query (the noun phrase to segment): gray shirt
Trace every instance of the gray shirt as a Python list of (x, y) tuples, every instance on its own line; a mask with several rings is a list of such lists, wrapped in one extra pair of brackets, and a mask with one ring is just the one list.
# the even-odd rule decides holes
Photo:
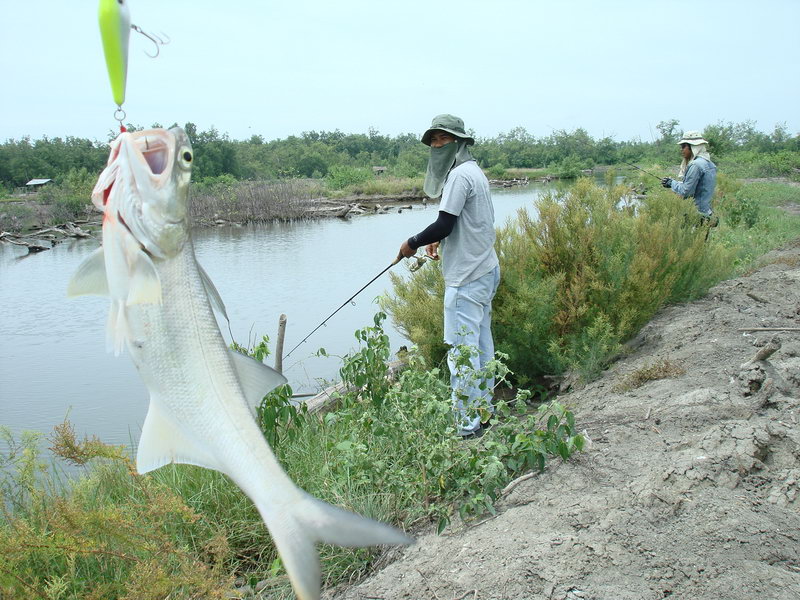
[(452, 232), (441, 243), (442, 267), (445, 284), (449, 286), (462, 286), (492, 271), (499, 263), (494, 247), (495, 238), (494, 211), (488, 181), (476, 161), (472, 160), (461, 164), (450, 171), (446, 179), (439, 209), (458, 217)]

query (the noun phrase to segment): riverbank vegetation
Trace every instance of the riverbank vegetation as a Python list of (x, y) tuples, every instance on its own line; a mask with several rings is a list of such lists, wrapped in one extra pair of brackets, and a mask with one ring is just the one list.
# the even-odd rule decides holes
[[(200, 132), (193, 123), (184, 126), (192, 141), (195, 157), (193, 171), (193, 198), (206, 199), (214, 195), (213, 207), (201, 213), (204, 219), (214, 220), (214, 209), (250, 220), (292, 219), (319, 216), (308, 201), (324, 198), (356, 198), (360, 196), (421, 196), (420, 191), (427, 160), (427, 150), (415, 133), (388, 137), (372, 129), (366, 134), (345, 134), (341, 132), (308, 132), (269, 142), (256, 135), (247, 140), (234, 140), (214, 129)], [(88, 199), (95, 180), (107, 160), (108, 143), (72, 137), (10, 140), (0, 144), (0, 231), (18, 231), (83, 219), (92, 210)], [(595, 140), (581, 127), (573, 131), (558, 130), (539, 138), (519, 127), (491, 138), (478, 138), (472, 153), (492, 179), (535, 178), (574, 178), (598, 166), (616, 166), (620, 175), (634, 173), (628, 162), (651, 167), (659, 175), (673, 174), (680, 160), (675, 144), (681, 133), (677, 120), (660, 121), (652, 140), (617, 141), (610, 137)], [(721, 172), (737, 177), (800, 177), (800, 135), (793, 135), (780, 123), (769, 133), (758, 131), (753, 121), (740, 123), (716, 123), (702, 130)], [(35, 178), (51, 179), (40, 192), (24, 194), (25, 184)], [(271, 193), (281, 186), (297, 194), (289, 203)], [(129, 123), (129, 130), (142, 129)]]
[[(508, 365), (522, 384), (542, 383), (547, 378), (590, 379), (600, 372), (638, 330), (665, 304), (692, 300), (704, 294), (712, 285), (752, 267), (764, 252), (800, 235), (800, 218), (779, 208), (783, 204), (800, 203), (800, 188), (774, 183), (745, 184), (721, 175), (714, 204), (721, 224), (710, 229), (699, 224), (693, 204), (643, 177), (637, 185), (647, 193), (634, 197), (627, 186), (613, 185), (614, 173), (608, 173), (609, 184), (601, 187), (586, 177), (562, 192), (550, 193), (498, 230), (497, 246), (503, 280), (493, 304), (493, 329), (498, 350), (508, 355)], [(441, 318), (443, 284), (437, 263), (430, 263), (410, 278), (391, 274), (395, 292), (382, 303), (399, 328), (419, 349), (427, 361), (437, 365), (445, 355)]]
[[(53, 452), (74, 464), (87, 465), (80, 478), (59, 480), (39, 459), (35, 436), (18, 442), (5, 435), (11, 451), (0, 458), (0, 490), (4, 496), (0, 514), (0, 591), (10, 597), (134, 599), (177, 597), (228, 598), (238, 586), (241, 598), (257, 585), (270, 598), (291, 598), (289, 584), (268, 533), (252, 504), (229, 479), (215, 472), (187, 465), (167, 466), (144, 476), (137, 475), (125, 449), (106, 446), (96, 439), (78, 440), (66, 422), (51, 438)], [(494, 502), (512, 477), (533, 469), (542, 469), (550, 458), (566, 459), (584, 445), (570, 412), (557, 403), (530, 404), (530, 395), (522, 390), (498, 403), (492, 429), (480, 439), (464, 442), (454, 435), (448, 385), (437, 368), (428, 366), (412, 352), (398, 378), (392, 383), (388, 373), (389, 341), (383, 330), (384, 314), (378, 312), (372, 325), (356, 332), (362, 347), (343, 361), (341, 373), (346, 390), (325, 414), (312, 414), (291, 404), (288, 386), (266, 397), (258, 411), (260, 422), (277, 456), (298, 485), (316, 496), (359, 513), (409, 529), (432, 519), (442, 531), (453, 519), (470, 520), (492, 511)], [(375, 550), (322, 547), (326, 584), (354, 579), (366, 571)], [(499, 358), (486, 367), (503, 386), (508, 372)], [(263, 358), (263, 343), (250, 352)]]

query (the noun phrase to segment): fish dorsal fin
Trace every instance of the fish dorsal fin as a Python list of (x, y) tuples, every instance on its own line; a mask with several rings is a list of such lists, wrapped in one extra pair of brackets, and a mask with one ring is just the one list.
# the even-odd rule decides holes
[(139, 442), (136, 460), (137, 471), (142, 474), (153, 470), (170, 463), (190, 464), (216, 470), (222, 470), (219, 464), (209, 452), (203, 448), (200, 442), (186, 435), (176, 423), (161, 406), (161, 402), (156, 398), (152, 396)]
[(266, 394), (281, 385), (285, 384), (287, 380), (282, 374), (268, 366), (250, 357), (233, 350), (229, 350), (230, 355), (251, 412), (255, 415), (255, 407), (259, 405)]
[(199, 263), (197, 263), (198, 271), (211, 304), (212, 308), (224, 316), (227, 322), (229, 320), (225, 306), (218, 291), (208, 275)]
[(67, 289), (67, 297), (73, 297), (83, 295), (93, 295), (108, 296), (109, 292), (105, 264), (103, 248), (101, 246), (83, 260), (69, 282)]
[(136, 253), (136, 257), (132, 264), (130, 276), (130, 283), (127, 301), (127, 305), (138, 304), (160, 304), (162, 299), (160, 278), (150, 257), (142, 249)]

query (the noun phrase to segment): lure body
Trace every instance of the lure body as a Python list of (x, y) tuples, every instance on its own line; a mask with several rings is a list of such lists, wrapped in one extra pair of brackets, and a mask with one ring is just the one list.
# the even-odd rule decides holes
[(98, 17), (105, 58), (114, 101), (119, 108), (124, 103), (127, 73), (129, 39), (131, 26), (130, 15), (126, 0), (100, 0), (99, 4)]

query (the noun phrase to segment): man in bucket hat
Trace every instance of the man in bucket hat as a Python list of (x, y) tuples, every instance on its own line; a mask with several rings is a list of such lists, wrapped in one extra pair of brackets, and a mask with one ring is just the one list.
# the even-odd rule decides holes
[(495, 356), (491, 327), (491, 307), (500, 279), (499, 261), (494, 249), (495, 236), (493, 207), (488, 180), (467, 148), (474, 144), (474, 139), (466, 134), (463, 121), (454, 115), (443, 114), (435, 117), (420, 140), (431, 148), (423, 190), (432, 200), (442, 195), (437, 220), (422, 231), (402, 243), (399, 253), (405, 257), (413, 256), (419, 247), (426, 246), (426, 255), (436, 260), (442, 252), (442, 271), (445, 283), (444, 304), (444, 342), (449, 345), (448, 360), (457, 433), (464, 438), (482, 435), (481, 414), (485, 419), (494, 411), (490, 396), (495, 383), (492, 379), (479, 381), (473, 375)]
[(708, 222), (712, 215), (712, 200), (716, 185), (717, 168), (710, 158), (708, 150), (708, 143), (698, 131), (687, 131), (678, 143), (681, 147), (682, 161), (678, 176), (682, 181), (674, 180), (669, 177), (662, 179), (662, 184), (665, 188), (669, 188), (685, 198), (692, 197), (703, 222)]

